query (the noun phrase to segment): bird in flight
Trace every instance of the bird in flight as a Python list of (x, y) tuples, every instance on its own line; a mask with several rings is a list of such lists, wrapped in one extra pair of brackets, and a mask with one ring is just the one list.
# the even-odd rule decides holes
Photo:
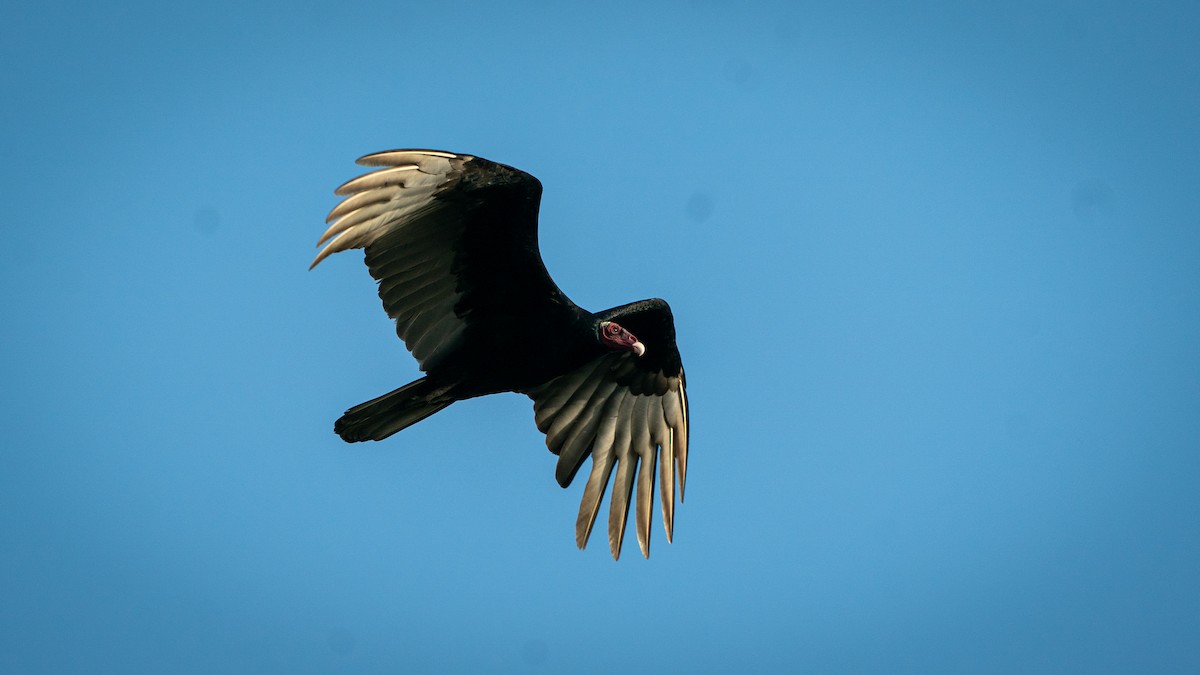
[(613, 557), (619, 560), (631, 499), (635, 505), (635, 527), (641, 552), (648, 558), (656, 474), (667, 541), (672, 539), (676, 489), (683, 502), (688, 446), (688, 417), (685, 376), (677, 347), (672, 312), (663, 299), (643, 300), (592, 314), (576, 305), (553, 283), (542, 261), (537, 240), (537, 222), (542, 186), (536, 178), (518, 169), (477, 157), (441, 151), (408, 149), (374, 153), (358, 159), (360, 165), (379, 168), (343, 184), (334, 193), (345, 198), (330, 212), (312, 268), (333, 253), (361, 247), (388, 316), (395, 320), (397, 334), (417, 361), (425, 377), (348, 410), (334, 425), (335, 432), (347, 442), (385, 439), (460, 400), (500, 392), (519, 392), (533, 399), (535, 421), (557, 459), (556, 480), (567, 488), (588, 456), (592, 461), (576, 524), (576, 544), (585, 548), (611, 479), (607, 536)]

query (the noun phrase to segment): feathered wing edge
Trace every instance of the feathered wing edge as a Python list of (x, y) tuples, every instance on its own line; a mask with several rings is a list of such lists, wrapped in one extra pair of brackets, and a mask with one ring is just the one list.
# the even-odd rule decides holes
[(345, 198), (327, 216), (328, 227), (316, 245), (325, 245), (310, 265), (311, 270), (328, 256), (341, 251), (368, 246), (398, 224), (414, 219), (432, 206), (434, 194), (445, 187), (458, 167), (475, 157), (433, 150), (408, 149), (379, 152), (359, 158), (357, 164), (373, 167), (383, 167), (348, 181), (337, 188), (334, 193)]
[(688, 440), (688, 415), (684, 375), (667, 378), (664, 392), (634, 394), (629, 387), (618, 383), (636, 367), (631, 353), (615, 353), (595, 360), (532, 391), (537, 425), (547, 436), (547, 447), (560, 457), (555, 477), (566, 488), (588, 455), (593, 462), (585, 487), (576, 524), (576, 543), (581, 549), (586, 547), (610, 480), (613, 488), (609, 506), (608, 537), (613, 559), (619, 559), (631, 501), (634, 505), (635, 529), (642, 554), (648, 558), (655, 477), (657, 472), (663, 521), (668, 542), (672, 541), (676, 487), (682, 504), (686, 479)]

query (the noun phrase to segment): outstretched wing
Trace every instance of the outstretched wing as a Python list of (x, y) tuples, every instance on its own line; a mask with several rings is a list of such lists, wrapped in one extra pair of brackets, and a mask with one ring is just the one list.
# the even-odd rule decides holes
[(432, 150), (394, 150), (363, 156), (357, 163), (381, 168), (343, 184), (334, 193), (345, 197), (326, 218), (331, 224), (317, 244), (326, 244), (312, 263), (312, 268), (332, 253), (357, 248), (366, 248), (365, 260), (372, 276), (379, 282), (379, 293), (388, 316), (395, 319), (397, 333), (425, 371), (433, 369), (468, 337), (473, 325), (514, 316), (554, 313), (572, 304), (550, 279), (537, 247), (537, 217), (541, 193), (540, 181), (525, 172), (477, 157)]
[(619, 559), (629, 508), (636, 487), (635, 512), (637, 537), (642, 553), (648, 558), (655, 475), (657, 469), (663, 519), (668, 543), (672, 538), (677, 474), (679, 501), (683, 501), (688, 445), (688, 415), (685, 377), (675, 342), (671, 313), (665, 302), (652, 300), (604, 312), (600, 318), (619, 321), (646, 345), (646, 354), (640, 358), (629, 352), (610, 352), (527, 393), (534, 400), (535, 422), (547, 436), (547, 447), (559, 457), (555, 478), (566, 488), (588, 455), (593, 463), (584, 491), (576, 525), (577, 545), (585, 548), (611, 477), (612, 481), (608, 527), (609, 543), (614, 559)]

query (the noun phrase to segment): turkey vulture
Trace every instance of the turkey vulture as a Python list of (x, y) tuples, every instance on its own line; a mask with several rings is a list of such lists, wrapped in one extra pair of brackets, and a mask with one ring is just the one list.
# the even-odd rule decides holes
[(686, 386), (669, 305), (661, 299), (643, 300), (592, 314), (573, 303), (551, 280), (538, 251), (537, 219), (542, 186), (536, 178), (512, 167), (471, 156), (440, 151), (408, 149), (374, 153), (358, 159), (360, 165), (380, 168), (341, 185), (334, 194), (345, 197), (331, 212), (318, 246), (325, 244), (310, 269), (335, 252), (362, 247), (384, 308), (426, 376), (347, 411), (333, 427), (345, 442), (381, 440), (441, 410), (456, 401), (506, 391), (522, 393), (533, 399), (535, 423), (558, 458), (556, 479), (565, 489), (588, 456), (593, 459), (576, 524), (576, 544), (585, 548), (610, 478), (613, 484), (608, 523), (609, 544), (614, 559), (619, 559), (630, 503), (636, 484), (636, 531), (642, 554), (648, 558), (656, 467), (667, 541), (672, 539), (676, 480), (682, 503), (686, 473), (688, 434)]

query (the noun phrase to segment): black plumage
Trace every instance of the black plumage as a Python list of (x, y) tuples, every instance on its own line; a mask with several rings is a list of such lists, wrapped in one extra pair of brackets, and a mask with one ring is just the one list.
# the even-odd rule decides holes
[(361, 247), (388, 315), (395, 320), (397, 333), (417, 360), (425, 377), (347, 411), (335, 424), (335, 431), (347, 442), (384, 439), (459, 400), (508, 390), (525, 394), (534, 400), (535, 420), (559, 460), (555, 478), (566, 488), (589, 456), (593, 460), (577, 520), (577, 545), (584, 548), (610, 481), (609, 544), (614, 557), (619, 557), (630, 501), (634, 500), (637, 539), (647, 557), (656, 473), (668, 540), (672, 539), (676, 484), (682, 501), (686, 472), (688, 424), (684, 373), (676, 345), (673, 317), (665, 300), (644, 300), (593, 314), (577, 306), (552, 281), (541, 259), (537, 241), (537, 221), (542, 187), (536, 178), (517, 169), (471, 156), (431, 150), (395, 150), (364, 156), (358, 163), (382, 168), (350, 181), (334, 191), (345, 198), (329, 215), (330, 226), (317, 245), (325, 244), (313, 266), (332, 253)]

